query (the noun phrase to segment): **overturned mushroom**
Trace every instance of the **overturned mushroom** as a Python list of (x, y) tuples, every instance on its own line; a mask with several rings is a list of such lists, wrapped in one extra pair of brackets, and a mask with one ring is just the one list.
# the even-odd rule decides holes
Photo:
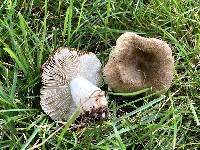
[(116, 45), (111, 52), (108, 62), (105, 67), (103, 71), (104, 72), (105, 80), (110, 88), (114, 91), (119, 92), (130, 92), (144, 88), (148, 87), (152, 87), (153, 90), (158, 91), (163, 90), (167, 90), (170, 86), (172, 81), (173, 75), (173, 61), (172, 52), (168, 44), (163, 41), (153, 38), (145, 38), (131, 32), (126, 32), (120, 36), (117, 40)]
[(87, 117), (102, 119), (107, 117), (107, 101), (104, 93), (97, 85), (100, 79), (100, 74), (101, 64), (95, 54), (91, 53), (83, 53), (79, 51), (73, 50), (66, 48), (60, 48), (44, 63), (42, 67), (43, 71), (42, 76), (42, 87), (40, 91), (41, 93), (41, 99), (40, 103), (43, 110), (47, 114), (54, 120), (60, 121), (69, 119), (74, 112), (78, 109), (80, 110), (82, 114), (88, 113), (90, 115)]

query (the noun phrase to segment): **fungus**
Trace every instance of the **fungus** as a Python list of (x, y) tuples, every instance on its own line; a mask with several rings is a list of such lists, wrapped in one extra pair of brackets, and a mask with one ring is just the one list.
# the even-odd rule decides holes
[(40, 91), (41, 95), (41, 99), (40, 103), (42, 108), (46, 114), (50, 116), (53, 120), (58, 121), (64, 121), (70, 118), (75, 111), (80, 110), (83, 116), (86, 113), (91, 115), (87, 117), (103, 119), (107, 117), (107, 101), (104, 92), (99, 88), (97, 86), (100, 80), (100, 74), (101, 64), (95, 54), (91, 53), (84, 53), (79, 51), (73, 50), (66, 48), (61, 48), (56, 50), (54, 54), (44, 63), (42, 67), (43, 71), (42, 76), (42, 87)]
[(109, 59), (103, 71), (105, 79), (108, 85), (113, 91), (118, 92), (133, 92), (133, 91), (145, 88), (152, 87), (153, 91), (163, 91), (167, 90), (170, 86), (173, 78), (173, 61), (172, 52), (168, 44), (161, 40), (153, 38), (145, 38), (131, 32), (126, 32), (119, 37), (116, 42), (116, 46), (112, 50), (110, 54)]

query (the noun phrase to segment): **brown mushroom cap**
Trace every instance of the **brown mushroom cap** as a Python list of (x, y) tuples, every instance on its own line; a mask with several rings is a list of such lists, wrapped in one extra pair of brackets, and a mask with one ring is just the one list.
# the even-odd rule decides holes
[(120, 36), (117, 40), (116, 45), (111, 52), (108, 62), (105, 67), (103, 71), (105, 78), (105, 80), (111, 89), (116, 92), (130, 92), (144, 88), (151, 87), (155, 90), (166, 90), (170, 87), (173, 77), (173, 68), (174, 62), (171, 49), (168, 44), (161, 40), (153, 38), (145, 38), (131, 32), (126, 32)]

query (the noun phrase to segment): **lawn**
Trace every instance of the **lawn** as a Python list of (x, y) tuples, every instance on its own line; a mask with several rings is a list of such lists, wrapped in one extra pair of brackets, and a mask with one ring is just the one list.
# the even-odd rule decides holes
[[(7, 149), (119, 149), (195, 149), (200, 148), (200, 94), (200, 0), (186, 0), (92, 0), (46, 0), (42, 1), (38, 0), (1, 0), (0, 3), (0, 149)], [(169, 90), (163, 95), (158, 95), (157, 93), (141, 92), (132, 93), (132, 95), (126, 95), (122, 93), (118, 95), (114, 95), (108, 92), (107, 84), (102, 85), (102, 89), (106, 91), (109, 103), (110, 119), (94, 123), (89, 123), (84, 126), (75, 128), (71, 126), (75, 117), (65, 123), (54, 122), (43, 112), (40, 106), (41, 68), (42, 64), (47, 60), (49, 55), (56, 49), (60, 47), (67, 47), (76, 48), (83, 51), (90, 51), (95, 53), (100, 60), (103, 66), (106, 64), (109, 54), (117, 39), (120, 35), (126, 31), (130, 31), (145, 37), (152, 37), (164, 40), (169, 44), (172, 50), (175, 62), (173, 83)]]

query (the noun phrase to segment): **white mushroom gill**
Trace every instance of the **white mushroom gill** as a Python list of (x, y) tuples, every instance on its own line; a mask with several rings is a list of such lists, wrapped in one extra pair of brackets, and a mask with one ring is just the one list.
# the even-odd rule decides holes
[(93, 117), (97, 116), (100, 120), (101, 119), (105, 118), (107, 113), (107, 101), (104, 92), (99, 88), (97, 86), (100, 80), (100, 74), (101, 64), (95, 54), (91, 53), (83, 53), (79, 51), (73, 50), (66, 48), (60, 48), (44, 63), (42, 69), (43, 69), (42, 78), (41, 99), (40, 103), (43, 110), (47, 114), (54, 120), (67, 120), (79, 108), (84, 115), (87, 111), (88, 117)]

